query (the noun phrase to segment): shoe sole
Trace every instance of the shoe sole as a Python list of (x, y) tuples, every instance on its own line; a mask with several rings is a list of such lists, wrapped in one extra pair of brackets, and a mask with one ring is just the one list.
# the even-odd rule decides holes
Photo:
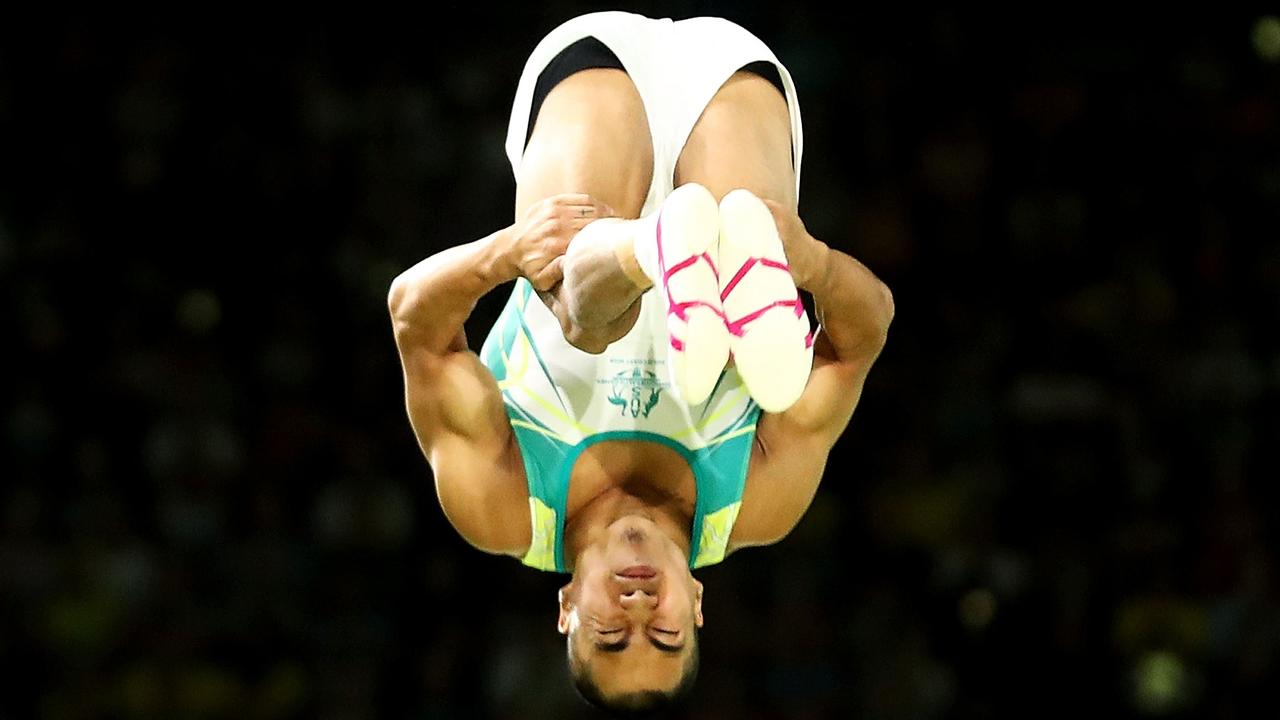
[(799, 299), (799, 294), (786, 264), (786, 258), (772, 213), (760, 199), (746, 189), (737, 189), (725, 196), (720, 203), (720, 231), (719, 264), (723, 284), (721, 299), (735, 365), (750, 394), (765, 412), (781, 412), (791, 407), (804, 392), (812, 366), (812, 336), (807, 315)]
[(720, 211), (713, 195), (703, 185), (687, 184), (674, 190), (663, 203), (657, 226), (659, 271), (662, 277), (668, 306), (667, 324), (669, 336), (668, 365), (671, 380), (683, 400), (690, 405), (700, 405), (708, 399), (727, 363), (730, 350), (730, 339), (721, 308), (718, 277), (714, 261), (720, 229)]

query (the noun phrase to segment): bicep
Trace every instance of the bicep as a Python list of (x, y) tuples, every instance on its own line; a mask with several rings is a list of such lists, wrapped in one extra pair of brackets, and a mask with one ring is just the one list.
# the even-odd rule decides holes
[(823, 476), (831, 449), (849, 423), (862, 391), (868, 367), (834, 360), (820, 335), (809, 381), (800, 399), (784, 413), (762, 415), (757, 428), (757, 445), (753, 455), (739, 515), (733, 534), (733, 542), (739, 547), (770, 544), (781, 540), (796, 526), (813, 501)]
[(805, 437), (800, 442), (768, 449), (762, 441), (757, 443), (753, 453), (739, 512), (730, 539), (730, 549), (774, 544), (787, 536), (803, 516), (815, 496), (822, 477), (830, 448)]
[(475, 354), (467, 348), (465, 337), (460, 331), (447, 352), (441, 353), (431, 351), (423, 345), (398, 338), (404, 383), (406, 409), (416, 437), (424, 453), (430, 457), (433, 447), (442, 437), (459, 436), (476, 445), (493, 445), (502, 443), (510, 434), (500, 392), (492, 375)]
[(521, 543), (527, 546), (528, 531), (527, 488), (519, 454), (495, 379), (472, 352), (464, 351), (440, 355), (402, 350), (407, 411), (415, 436), (432, 470), (437, 496), (446, 517), (465, 540), (482, 551), (513, 554)]
[(528, 509), (528, 490), (515, 441), (493, 453), (481, 453), (465, 439), (453, 434), (439, 439), (429, 456), (437, 497), (445, 516), (461, 537), (474, 547), (488, 553), (520, 556), (527, 551), (531, 536), (531, 521)]

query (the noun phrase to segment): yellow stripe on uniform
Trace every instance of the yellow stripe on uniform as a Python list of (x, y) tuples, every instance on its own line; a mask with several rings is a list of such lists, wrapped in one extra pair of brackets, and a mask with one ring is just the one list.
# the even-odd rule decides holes
[(547, 437), (567, 445), (574, 445), (575, 443), (566, 439), (561, 435), (541, 426), (522, 420), (512, 418), (509, 423), (514, 427), (520, 427), (534, 431)]
[[(578, 421), (567, 415), (562, 409), (536, 393), (523, 381), (523, 376), (529, 365), (529, 358), (533, 351), (529, 338), (521, 331), (517, 336), (517, 340), (521, 345), (523, 363), (519, 372), (512, 374), (509, 370), (508, 379), (499, 384), (500, 390), (505, 390), (513, 387), (518, 388), (526, 395), (557, 420), (575, 430), (583, 436), (589, 435), (593, 432)], [(508, 355), (503, 351), (503, 362), (509, 367), (510, 361)]]
[(748, 426), (745, 426), (739, 429), (716, 438), (709, 442), (707, 446), (709, 447), (713, 445), (722, 443), (739, 436), (747, 434), (754, 431), (757, 427), (755, 423)]
[[(747, 393), (745, 386), (739, 386), (727, 397), (721, 400), (718, 409), (707, 418), (694, 426), (670, 435), (674, 439), (682, 439), (690, 437), (695, 433), (700, 433), (727, 413), (742, 410), (737, 401)], [(720, 442), (720, 438), (711, 442)]]

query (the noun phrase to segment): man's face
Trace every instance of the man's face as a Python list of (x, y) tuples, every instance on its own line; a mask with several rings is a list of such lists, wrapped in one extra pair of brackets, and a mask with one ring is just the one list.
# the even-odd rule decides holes
[(592, 546), (580, 556), (573, 580), (561, 590), (559, 631), (568, 635), (572, 659), (590, 672), (600, 690), (608, 695), (644, 690), (670, 690), (678, 684), (695, 641), (694, 629), (703, 625), (701, 606), (702, 584), (692, 578), (682, 551), (647, 519), (628, 516), (608, 526), (605, 541)]

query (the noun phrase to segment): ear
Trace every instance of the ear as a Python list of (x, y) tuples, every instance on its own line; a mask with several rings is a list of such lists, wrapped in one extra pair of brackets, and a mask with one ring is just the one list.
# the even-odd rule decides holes
[(700, 581), (693, 579), (694, 589), (694, 618), (695, 626), (699, 628), (703, 627), (704, 621), (702, 609), (702, 603), (704, 587)]
[(570, 598), (572, 582), (562, 587), (558, 592), (558, 597), (559, 611), (557, 625), (557, 629), (560, 634), (566, 635), (570, 632), (573, 621), (575, 619), (574, 614), (573, 604)]

